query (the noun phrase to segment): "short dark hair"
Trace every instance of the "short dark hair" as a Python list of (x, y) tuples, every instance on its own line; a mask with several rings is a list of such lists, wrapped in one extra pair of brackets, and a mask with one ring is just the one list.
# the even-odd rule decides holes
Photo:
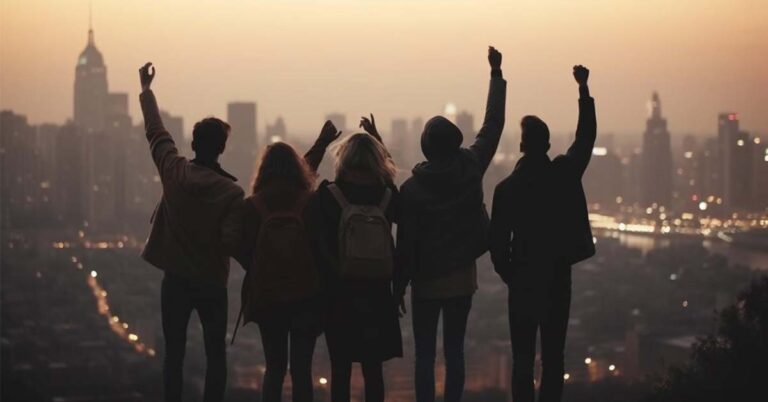
[(547, 124), (537, 116), (529, 115), (522, 118), (521, 123), (520, 123), (522, 131), (521, 140), (521, 148), (523, 152), (530, 153), (545, 153), (549, 150), (550, 134)]
[(192, 147), (196, 154), (211, 157), (217, 156), (223, 152), (231, 129), (230, 125), (223, 120), (213, 117), (209, 117), (203, 119), (195, 124), (193, 130), (193, 140)]

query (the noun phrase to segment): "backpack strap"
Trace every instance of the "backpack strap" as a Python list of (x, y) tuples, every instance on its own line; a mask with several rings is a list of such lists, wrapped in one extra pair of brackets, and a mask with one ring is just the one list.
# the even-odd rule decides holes
[(391, 199), (392, 193), (391, 189), (387, 187), (386, 189), (385, 187), (385, 192), (379, 205), (379, 208), (383, 211), (381, 212), (385, 212), (389, 203)]
[(343, 209), (349, 208), (350, 204), (340, 189), (335, 183), (332, 183), (327, 186), (328, 189), (342, 208)]

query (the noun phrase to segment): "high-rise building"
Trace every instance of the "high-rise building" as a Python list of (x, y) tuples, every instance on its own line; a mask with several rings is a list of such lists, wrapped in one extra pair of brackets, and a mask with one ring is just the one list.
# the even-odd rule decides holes
[(720, 150), (720, 157), (722, 169), (722, 179), (723, 199), (726, 211), (737, 209), (748, 208), (750, 205), (752, 189), (752, 150), (753, 142), (748, 133), (740, 130), (737, 113), (729, 112), (718, 114), (718, 139)]
[(389, 149), (395, 161), (398, 166), (410, 165), (411, 163), (408, 140), (408, 123), (406, 119), (400, 118), (396, 118), (391, 121), (391, 128), (390, 133), (391, 137)]
[(79, 55), (76, 66), (74, 90), (74, 123), (86, 133), (96, 132), (103, 129), (109, 100), (106, 67), (101, 53), (95, 46), (93, 29), (91, 27), (88, 32), (88, 40), (86, 48)]
[(459, 128), (465, 139), (471, 141), (474, 137), (476, 133), (474, 126), (474, 116), (470, 113), (466, 111), (461, 111), (456, 115), (455, 122), (456, 126)]
[(346, 123), (346, 115), (342, 113), (338, 113), (334, 112), (335, 113), (330, 113), (326, 115), (326, 120), (330, 120), (334, 124), (337, 129), (341, 131), (346, 132), (347, 128)]
[(273, 125), (267, 124), (266, 131), (266, 135), (268, 143), (283, 142), (287, 140), (287, 131), (285, 123), (283, 117), (278, 117)]
[(221, 157), (224, 169), (232, 173), (239, 181), (238, 183), (245, 188), (248, 184), (253, 173), (257, 150), (258, 145), (257, 140), (257, 105), (253, 102), (235, 102), (227, 104), (227, 120), (231, 127), (231, 131), (224, 154)]
[(753, 155), (752, 166), (753, 170), (752, 177), (753, 181), (752, 186), (753, 192), (752, 196), (753, 198), (752, 205), (754, 210), (765, 211), (768, 207), (768, 142), (766, 137), (755, 136), (753, 139)]
[(643, 135), (641, 184), (640, 199), (643, 206), (655, 204), (669, 207), (672, 199), (672, 177), (673, 171), (670, 136), (667, 126), (667, 120), (662, 117), (660, 99), (658, 93), (654, 92), (649, 105), (649, 117), (646, 122), (646, 129)]

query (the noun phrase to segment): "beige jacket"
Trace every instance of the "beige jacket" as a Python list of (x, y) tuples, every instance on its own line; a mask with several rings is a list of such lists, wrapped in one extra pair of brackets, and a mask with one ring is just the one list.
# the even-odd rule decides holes
[(226, 287), (229, 271), (229, 257), (236, 249), (240, 238), (241, 228), (240, 212), (242, 208), (244, 193), (231, 176), (216, 166), (206, 167), (180, 156), (172, 138), (163, 125), (155, 97), (150, 89), (139, 95), (145, 123), (146, 134), (153, 160), (157, 167), (162, 184), (163, 194), (151, 220), (152, 228), (142, 253), (143, 259), (160, 269), (186, 278), (199, 283)]

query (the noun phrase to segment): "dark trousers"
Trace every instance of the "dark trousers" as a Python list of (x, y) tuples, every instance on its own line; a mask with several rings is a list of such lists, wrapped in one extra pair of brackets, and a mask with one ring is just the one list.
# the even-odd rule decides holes
[(436, 355), (437, 328), (441, 310), (443, 315), (443, 350), (445, 358), (446, 372), (444, 395), (444, 402), (460, 402), (463, 393), (465, 378), (464, 341), (468, 316), (472, 302), (472, 295), (441, 299), (413, 300), (412, 307), (412, 313), (416, 360), (415, 365), (415, 381), (416, 401), (421, 402), (435, 402), (435, 380), (434, 367)]
[[(331, 355), (331, 402), (350, 402), (350, 384), (352, 369), (352, 362), (348, 360), (335, 358)], [(383, 402), (385, 393), (383, 375), (383, 368), (381, 360), (373, 362), (361, 362), (362, 371), (365, 387), (365, 402)]]
[(263, 380), (262, 402), (279, 402), (281, 398), (284, 378), (288, 367), (289, 351), (290, 342), (290, 371), (292, 383), (292, 394), (293, 402), (312, 402), (313, 398), (312, 365), (312, 360), (317, 334), (305, 328), (298, 328), (292, 323), (291, 316), (279, 316), (259, 321), (259, 326), (266, 363), (266, 369)]
[(227, 288), (194, 284), (175, 275), (166, 274), (162, 282), (161, 297), (162, 322), (165, 341), (165, 352), (163, 374), (165, 402), (182, 402), (182, 374), (186, 343), (187, 327), (192, 311), (196, 310), (202, 324), (207, 365), (205, 381), (204, 402), (219, 402), (223, 400), (226, 382), (226, 351), (225, 342), (227, 318)]
[[(534, 364), (536, 352), (536, 335), (540, 330), (542, 373), (538, 402), (560, 402), (562, 397), (564, 381), (564, 351), (569, 315), (571, 295), (571, 270), (569, 266), (559, 267), (557, 273), (549, 285), (539, 313), (534, 314), (530, 312), (534, 307), (518, 305), (521, 301), (513, 295), (514, 290), (510, 288), (509, 307), (509, 320), (513, 360), (512, 385), (512, 394), (514, 402), (534, 402)], [(530, 304), (536, 303), (530, 300)]]

